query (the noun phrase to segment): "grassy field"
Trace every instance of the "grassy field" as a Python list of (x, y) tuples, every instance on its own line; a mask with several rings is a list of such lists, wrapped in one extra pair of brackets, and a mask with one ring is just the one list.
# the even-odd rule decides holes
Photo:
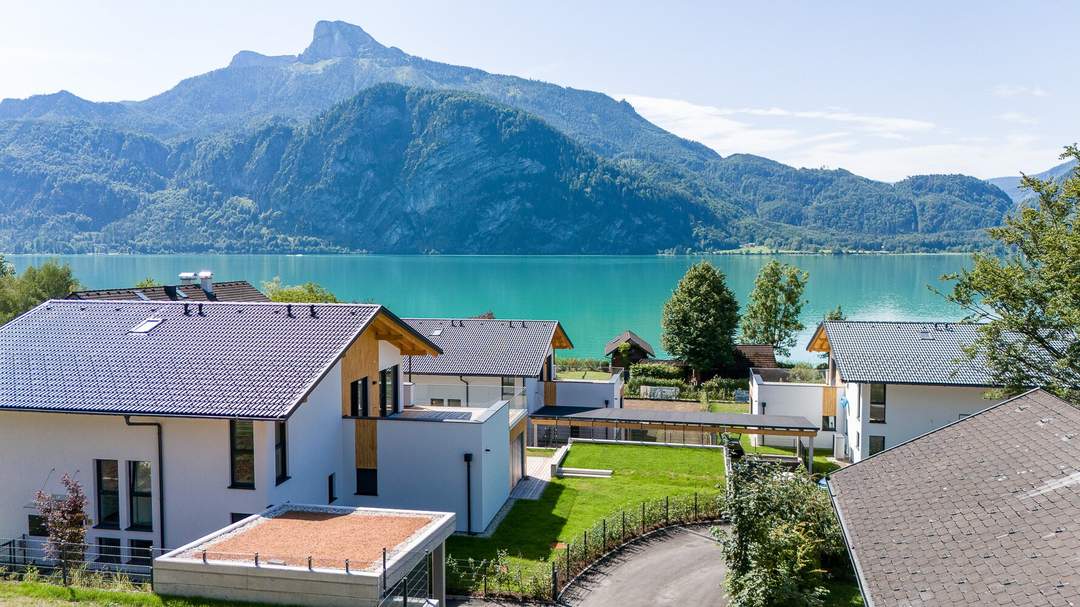
[(553, 456), (556, 450), (555, 448), (533, 447), (526, 447), (526, 454), (529, 456), (545, 457), (549, 457)]
[(694, 493), (715, 493), (722, 489), (724, 467), (722, 450), (668, 447), (575, 443), (564, 462), (569, 467), (612, 469), (615, 474), (610, 478), (573, 478), (553, 479), (539, 500), (518, 500), (491, 538), (454, 536), (448, 540), (448, 553), (458, 559), (482, 559), (494, 557), (498, 549), (506, 549), (512, 558), (534, 562), (547, 560), (557, 543), (573, 540), (600, 519), (622, 509), (636, 508), (643, 500), (659, 499), (669, 495), (688, 495)]
[(830, 593), (825, 603), (830, 607), (863, 607), (864, 604), (857, 583), (853, 581), (836, 581), (825, 584)]
[(594, 380), (605, 381), (611, 378), (611, 373), (600, 371), (561, 370), (557, 372), (557, 380)]
[(165, 597), (146, 591), (126, 591), (68, 587), (41, 582), (6, 582), (0, 582), (0, 603), (7, 607), (23, 607), (79, 604), (94, 607), (255, 607), (257, 604), (170, 597)]
[[(750, 435), (742, 435), (740, 441), (744, 449), (747, 453), (751, 453), (769, 455), (794, 455), (795, 451), (794, 448), (775, 447), (769, 446), (753, 447), (750, 443)], [(823, 475), (838, 469), (839, 465), (829, 460), (829, 454), (823, 450), (815, 452), (813, 469), (815, 474)]]
[(745, 414), (749, 412), (749, 404), (744, 402), (743, 403), (731, 401), (709, 401), (708, 406), (708, 412), (721, 413), (734, 413)]

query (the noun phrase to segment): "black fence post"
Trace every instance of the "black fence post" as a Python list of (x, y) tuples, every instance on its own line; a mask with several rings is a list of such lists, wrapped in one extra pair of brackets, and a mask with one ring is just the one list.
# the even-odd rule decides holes
[(698, 495), (695, 491), (694, 496), (694, 518), (695, 522), (699, 517), (698, 512)]
[(587, 529), (583, 533), (583, 555), (586, 562), (589, 560), (588, 542)]
[(603, 547), (602, 549), (605, 553), (607, 549), (608, 538), (606, 521), (606, 517), (602, 522)]
[(664, 519), (665, 525), (670, 524), (670, 496), (665, 496), (665, 521)]
[(644, 500), (641, 505), (641, 532), (643, 536), (645, 534), (646, 522), (646, 505)]
[(556, 601), (558, 596), (558, 571), (556, 562), (552, 560), (552, 602)]
[(622, 524), (621, 541), (625, 541), (626, 535), (626, 513), (624, 508), (622, 511)]

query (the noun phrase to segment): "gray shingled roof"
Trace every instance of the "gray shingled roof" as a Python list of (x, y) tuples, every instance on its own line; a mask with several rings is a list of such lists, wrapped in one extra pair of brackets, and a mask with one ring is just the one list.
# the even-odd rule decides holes
[(1007, 605), (1014, 606), (1075, 605), (1080, 603), (1080, 461), (1080, 409), (1045, 392), (1035, 390), (830, 474), (829, 486), (869, 607), (909, 605)]
[(217, 301), (240, 302), (269, 302), (269, 298), (247, 281), (221, 281), (213, 283), (213, 291), (208, 293), (198, 284), (165, 285), (140, 288), (136, 287), (77, 291), (70, 294), (66, 299), (93, 300), (142, 300), (165, 301)]
[(486, 319), (451, 319), (407, 318), (403, 321), (442, 349), (444, 353), (436, 357), (424, 356), (409, 356), (404, 363), (406, 373), (429, 375), (457, 375), (534, 377), (539, 375), (559, 324), (557, 321)]
[(824, 328), (841, 377), (846, 382), (872, 382), (885, 383), (983, 386), (992, 385), (992, 380), (984, 364), (968, 359), (963, 350), (975, 341), (978, 325), (955, 323), (855, 321), (825, 321)]
[(655, 356), (652, 346), (645, 340), (629, 329), (609, 340), (605, 346), (604, 355), (607, 356), (611, 354), (623, 343), (629, 343), (637, 346), (646, 352), (651, 356)]
[[(166, 302), (50, 300), (0, 328), (0, 409), (173, 416), (279, 418), (288, 414), (382, 308), (377, 305), (315, 304), (315, 318), (306, 304), (292, 304), (292, 318), (285, 304), (251, 303), (211, 303), (187, 304)], [(149, 317), (163, 318), (161, 325), (144, 335), (129, 332)]]

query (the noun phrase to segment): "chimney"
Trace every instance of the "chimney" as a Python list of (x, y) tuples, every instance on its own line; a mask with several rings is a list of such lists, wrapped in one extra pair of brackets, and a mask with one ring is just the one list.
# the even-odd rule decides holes
[(180, 284), (185, 285), (194, 284), (197, 275), (193, 272), (180, 272), (179, 275)]
[(208, 294), (213, 294), (213, 272), (206, 270), (198, 272), (198, 276), (202, 289)]

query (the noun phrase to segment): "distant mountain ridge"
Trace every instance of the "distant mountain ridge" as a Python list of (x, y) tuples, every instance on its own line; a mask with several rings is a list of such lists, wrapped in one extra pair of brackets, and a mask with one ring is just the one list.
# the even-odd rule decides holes
[[(299, 55), (269, 56), (242, 50), (223, 68), (184, 80), (171, 89), (143, 101), (95, 103), (65, 92), (0, 102), (0, 211), (12, 213), (0, 226), (0, 247), (12, 250), (356, 250), (430, 252), (645, 252), (731, 248), (750, 242), (781, 247), (931, 250), (970, 248), (985, 241), (981, 229), (999, 223), (1014, 205), (1004, 191), (973, 178), (957, 175), (919, 176), (894, 184), (872, 181), (842, 170), (796, 169), (755, 155), (720, 156), (707, 147), (678, 137), (645, 120), (628, 104), (602, 94), (426, 60), (383, 45), (355, 25), (318, 22), (311, 44)], [(359, 241), (340, 231), (341, 217), (377, 224), (384, 238)], [(155, 222), (182, 226), (197, 239), (152, 238)], [(526, 233), (497, 244), (491, 237), (515, 232), (513, 221), (540, 222), (537, 241)], [(422, 215), (429, 209), (455, 209), (454, 219), (432, 227)], [(450, 164), (440, 168), (413, 157), (417, 148), (435, 152)], [(406, 130), (399, 117), (441, 117), (457, 126), (419, 122)], [(328, 121), (353, 134), (343, 139), (314, 134)], [(531, 147), (506, 125), (519, 125), (539, 140)], [(603, 237), (589, 240), (579, 229), (578, 213), (591, 218), (583, 224)], [(618, 208), (607, 229), (592, 218)], [(373, 165), (341, 161), (355, 155), (379, 159)], [(237, 243), (212, 231), (227, 228), (242, 235)], [(379, 117), (393, 116), (397, 131), (383, 130)], [(329, 145), (299, 151), (300, 142), (317, 140)], [(44, 238), (50, 229), (68, 236), (67, 242)], [(437, 142), (428, 138), (434, 131), (413, 129), (425, 124), (441, 133)], [(485, 234), (490, 250), (467, 237)], [(336, 166), (351, 178), (326, 173), (325, 166)], [(368, 137), (377, 132), (388, 139), (383, 147)], [(485, 136), (511, 137), (500, 145)], [(402, 85), (398, 94), (379, 86)], [(352, 121), (333, 119), (344, 110)], [(501, 223), (485, 214), (504, 213)], [(435, 91), (466, 91), (439, 97)]]
[[(1003, 191), (1016, 203), (1021, 203), (1033, 196), (1031, 192), (1022, 187), (1022, 178), (1018, 176), (1009, 176), (989, 179), (988, 182), (998, 187)], [(1055, 166), (1045, 171), (1032, 175), (1034, 178), (1059, 182), (1072, 172), (1077, 164), (1074, 159)]]

